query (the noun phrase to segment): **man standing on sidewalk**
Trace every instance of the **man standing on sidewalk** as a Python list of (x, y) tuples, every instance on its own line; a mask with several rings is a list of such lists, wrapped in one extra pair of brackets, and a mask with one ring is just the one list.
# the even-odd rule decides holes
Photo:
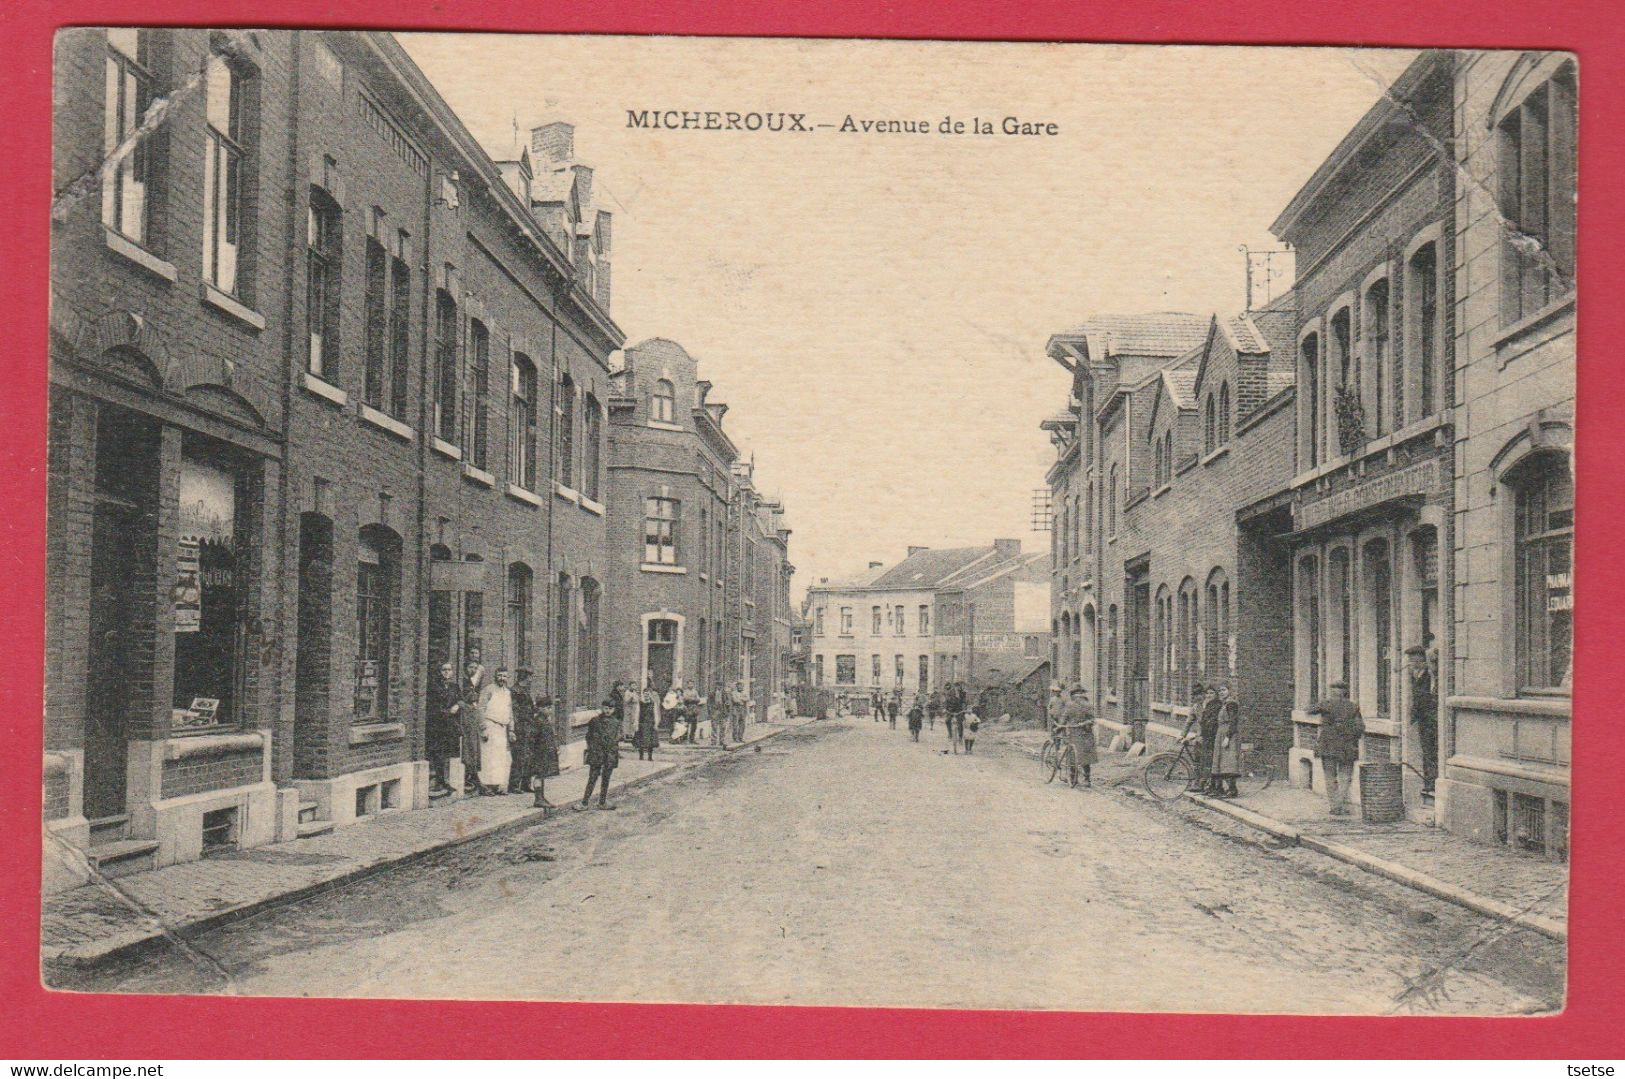
[(1308, 713), (1322, 716), (1317, 753), (1322, 762), (1330, 814), (1334, 816), (1348, 815), (1347, 801), (1364, 726), (1358, 705), (1348, 698), (1348, 683), (1340, 680), (1331, 684), (1332, 697), (1313, 703)]
[(1411, 645), (1405, 652), (1407, 662), (1405, 682), (1409, 690), (1411, 718), (1416, 727), (1422, 758), (1423, 790), (1429, 793), (1433, 791), (1437, 774), (1438, 756), (1437, 696), (1434, 672), (1429, 662), (1426, 648), (1421, 645)]
[(589, 776), (583, 797), (577, 808), (581, 810), (588, 810), (595, 784), (599, 784), (599, 810), (612, 810), (617, 808), (606, 801), (611, 776), (619, 761), (619, 728), (613, 716), (613, 706), (606, 700), (589, 723), (586, 741), (585, 761), (589, 767)]
[(728, 697), (728, 702), (733, 739), (737, 744), (744, 741), (744, 731), (748, 699), (745, 693), (742, 681), (735, 681)]

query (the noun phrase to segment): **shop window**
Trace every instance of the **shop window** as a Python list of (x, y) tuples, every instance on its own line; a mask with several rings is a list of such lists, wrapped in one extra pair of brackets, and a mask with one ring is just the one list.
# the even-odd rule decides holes
[[(135, 136), (154, 97), (153, 59), (154, 31), (131, 28), (108, 28), (106, 51), (103, 154), (110, 156), (126, 141)], [(142, 136), (130, 151), (120, 158), (103, 185), (101, 215), (104, 225), (140, 245), (149, 242), (151, 191), (153, 179), (153, 135)]]
[(1326, 664), (1333, 675), (1353, 686), (1352, 670), (1353, 624), (1352, 580), (1350, 553), (1348, 547), (1337, 547), (1327, 555), (1326, 601), (1329, 607), (1326, 646)]
[(483, 470), (489, 468), (488, 448), (490, 335), (487, 327), (481, 320), (470, 320), (469, 335), (469, 380), (467, 418), (469, 424), (468, 439), (465, 447), (470, 465)]
[(307, 209), (307, 368), (312, 374), (331, 382), (337, 377), (339, 308), (342, 257), (341, 232), (342, 213), (336, 203), (320, 188), (311, 187)]
[(436, 436), (446, 443), (456, 443), (458, 428), (457, 393), (459, 370), (459, 317), (457, 305), (449, 292), (441, 288), (436, 295), (435, 382), (434, 408)]
[(644, 549), (643, 560), (646, 564), (661, 565), (678, 565), (677, 529), (680, 513), (680, 504), (678, 500), (665, 497), (649, 497), (644, 499)]
[(1428, 650), (1430, 662), (1437, 662), (1434, 647), (1439, 620), (1438, 607), (1438, 574), (1439, 566), (1437, 532), (1432, 526), (1426, 526), (1411, 533), (1410, 537), (1415, 585), (1418, 593), (1419, 643)]
[(836, 685), (855, 685), (856, 677), (855, 655), (836, 655)]
[(536, 490), (537, 396), (537, 371), (528, 356), (515, 351), (512, 358), (510, 372), (511, 412), (509, 430), (508, 481), (527, 490)]
[(1502, 228), (1502, 318), (1505, 325), (1530, 316), (1574, 289), (1576, 83), (1573, 65), (1565, 65), (1558, 74), (1512, 108), (1497, 124), (1501, 212), (1506, 223)]
[(1516, 609), (1516, 649), (1520, 688), (1533, 691), (1568, 691), (1572, 673), (1572, 559), (1574, 508), (1573, 484), (1567, 456), (1556, 453), (1534, 455), (1507, 479), (1515, 495)]
[(214, 460), (188, 454), (183, 456), (180, 474), (177, 573), (174, 600), (175, 661), (172, 724), (177, 731), (208, 729), (237, 722), (236, 702), (241, 660), (241, 574), (246, 568), (239, 540), (239, 529), (248, 534), (244, 517), (243, 481), (236, 471)]
[(396, 638), (395, 608), (399, 587), (398, 545), (385, 529), (370, 526), (362, 530), (359, 549), (356, 608), (356, 664), (354, 680), (354, 715), (357, 720), (383, 720), (392, 714), (390, 699)]

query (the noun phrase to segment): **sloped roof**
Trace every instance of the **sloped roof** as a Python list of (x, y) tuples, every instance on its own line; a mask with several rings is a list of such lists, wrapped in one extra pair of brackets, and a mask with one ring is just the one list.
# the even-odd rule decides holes
[(811, 586), (811, 589), (835, 590), (854, 590), (873, 586), (879, 577), (888, 572), (888, 567), (883, 566), (867, 569), (843, 578), (832, 578), (826, 583), (822, 583)]
[(1179, 409), (1188, 410), (1195, 408), (1194, 392), (1197, 380), (1197, 371), (1193, 365), (1167, 369), (1163, 370), (1163, 380), (1171, 400)]
[(1269, 400), (1285, 389), (1295, 385), (1295, 373), (1290, 370), (1270, 370), (1265, 377), (1265, 400)]
[(532, 180), (532, 199), (537, 202), (552, 203), (562, 203), (570, 198), (575, 181), (574, 173), (566, 168), (538, 173)]
[(871, 582), (872, 587), (890, 588), (929, 589), (935, 587), (948, 577), (983, 558), (991, 555), (994, 549), (991, 545), (976, 547), (922, 550), (906, 558)]
[(1262, 355), (1270, 353), (1270, 345), (1257, 325), (1249, 315), (1238, 315), (1220, 319), (1220, 326), (1227, 338), (1233, 350), (1239, 354)]
[[(978, 562), (967, 566), (943, 579), (943, 584), (951, 584), (965, 589), (974, 588), (1041, 561), (1047, 561), (1050, 556), (1048, 552), (1040, 551), (1020, 555), (1002, 562), (990, 564)], [(974, 578), (966, 581), (962, 578)]]
[(1095, 316), (1058, 336), (1087, 338), (1096, 359), (1122, 354), (1161, 356), (1179, 355), (1200, 344), (1208, 328), (1210, 315), (1185, 312), (1152, 312), (1137, 314), (1107, 314)]

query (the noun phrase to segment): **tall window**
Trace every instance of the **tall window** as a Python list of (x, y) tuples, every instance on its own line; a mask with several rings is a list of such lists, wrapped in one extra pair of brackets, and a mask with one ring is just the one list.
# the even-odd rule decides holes
[(409, 264), (405, 256), (408, 239), (403, 232), (397, 235), (397, 250), (391, 259), (390, 268), (391, 287), (389, 339), (390, 359), (390, 388), (388, 412), (400, 420), (406, 417), (408, 401), (409, 342), (411, 279)]
[(678, 565), (677, 533), (680, 505), (677, 500), (664, 497), (649, 497), (644, 499), (645, 515), (644, 544), (644, 563), (658, 565)]
[(526, 564), (516, 562), (509, 566), (507, 586), (507, 637), (510, 647), (510, 664), (515, 670), (531, 665), (531, 623), (533, 608), (533, 573)]
[(1376, 715), (1385, 717), (1391, 715), (1392, 631), (1392, 576), (1390, 547), (1386, 540), (1374, 539), (1365, 544), (1362, 554), (1362, 564), (1366, 585), (1364, 601), (1369, 607), (1372, 633), (1371, 652), (1375, 670)]
[[(110, 155), (137, 131), (154, 94), (151, 67), (152, 32), (130, 28), (107, 29), (106, 87), (103, 152)], [(118, 163), (102, 190), (102, 220), (105, 225), (139, 244), (148, 241), (149, 188), (151, 181), (151, 152), (144, 137)]]
[(905, 609), (903, 605), (897, 605), (895, 609), (895, 622), (894, 627), (896, 635), (901, 636), (906, 635), (906, 626)]
[(1388, 399), (1391, 361), (1389, 283), (1385, 278), (1376, 282), (1367, 290), (1363, 308), (1371, 369), (1368, 373), (1372, 387), (1367, 397), (1370, 403), (1371, 435), (1376, 436), (1387, 434), (1390, 417), (1386, 404)]
[(882, 608), (877, 605), (872, 607), (872, 624), (871, 635), (877, 636), (881, 634), (881, 628)]
[(1204, 405), (1204, 430), (1203, 449), (1204, 455), (1211, 453), (1218, 446), (1216, 403), (1214, 395), (1210, 393), (1206, 397)]
[(1312, 554), (1300, 559), (1298, 579), (1298, 617), (1302, 632), (1301, 640), (1306, 653), (1303, 662), (1307, 676), (1305, 681), (1303, 698), (1306, 703), (1319, 699), (1324, 693), (1321, 677), (1321, 642), (1319, 578), (1317, 560)]
[(1337, 374), (1339, 388), (1359, 388), (1359, 361), (1352, 349), (1352, 331), (1350, 310), (1345, 307), (1333, 314), (1329, 327), (1331, 354), (1328, 358)]
[(929, 691), (929, 685), (930, 657), (927, 653), (918, 656), (918, 691), (923, 694)]
[[(1437, 244), (1427, 242), (1410, 257), (1405, 282), (1410, 294), (1406, 309), (1412, 322), (1410, 350), (1413, 357), (1415, 390), (1419, 419), (1432, 415), (1436, 409), (1436, 393), (1439, 322), (1437, 260)], [(1403, 421), (1396, 415), (1396, 425)]]
[(360, 543), (357, 583), (357, 656), (354, 683), (354, 713), (356, 719), (383, 719), (389, 715), (389, 693), (392, 672), (394, 595), (398, 565), (392, 544), (369, 528), (363, 530)]
[(1516, 575), (1516, 633), (1519, 686), (1533, 690), (1569, 689), (1572, 659), (1572, 555), (1574, 508), (1573, 484), (1567, 459), (1559, 454), (1541, 454), (1521, 466), (1510, 479), (1516, 494), (1515, 523)]
[(710, 538), (711, 534), (711, 525), (708, 509), (703, 506), (700, 510), (700, 516), (698, 533), (699, 539), (699, 552), (698, 569), (701, 574), (709, 574), (711, 566), (712, 546)]
[(836, 655), (836, 684), (841, 685), (855, 685), (856, 680), (855, 671), (855, 655)]
[(364, 401), (370, 408), (383, 409), (388, 329), (387, 317), (388, 255), (378, 238), (369, 237), (366, 243), (366, 268), (364, 300), (365, 320)]
[(575, 415), (576, 407), (574, 382), (568, 374), (563, 374), (558, 384), (555, 411), (555, 425), (558, 432), (557, 480), (561, 486), (574, 489), (575, 460)]
[(458, 423), (457, 408), (457, 392), (459, 369), (459, 317), (456, 303), (446, 290), (437, 290), (436, 311), (435, 397), (434, 402), (436, 436), (449, 444), (457, 440)]
[(1217, 433), (1217, 442), (1219, 446), (1227, 445), (1230, 439), (1231, 431), (1231, 408), (1229, 387), (1227, 381), (1221, 383), (1218, 400)]
[(853, 634), (853, 612), (851, 607), (842, 607), (840, 610), (840, 633), (844, 636), (849, 636)]
[(595, 397), (589, 393), (584, 396), (583, 418), (582, 475), (581, 493), (595, 501), (599, 499), (601, 438), (601, 409)]
[(308, 333), (307, 369), (316, 376), (332, 379), (338, 355), (337, 342), (341, 257), (339, 208), (324, 191), (313, 187), (310, 191), (307, 213), (307, 296), (306, 313)]
[(1119, 686), (1119, 615), (1117, 605), (1113, 604), (1108, 609), (1106, 632), (1106, 668), (1105, 679), (1108, 693), (1116, 696)]
[(536, 490), (536, 465), (537, 373), (534, 365), (526, 354), (514, 352), (511, 366), (511, 387), (512, 405), (509, 432), (508, 471), (509, 481), (524, 489)]
[(1337, 547), (1329, 553), (1327, 560), (1326, 596), (1330, 605), (1326, 659), (1327, 667), (1338, 678), (1353, 685), (1351, 664), (1353, 647), (1353, 603), (1350, 555), (1348, 547)]
[(1202, 662), (1199, 640), (1200, 614), (1199, 596), (1194, 581), (1187, 578), (1181, 585), (1179, 597), (1179, 636), (1178, 659), (1180, 669), (1176, 687), (1178, 703), (1190, 705), (1195, 674)]
[(1166, 586), (1160, 586), (1154, 602), (1151, 649), (1153, 660), (1151, 667), (1152, 698), (1161, 701), (1171, 700), (1170, 683), (1170, 673), (1174, 669), (1172, 621), (1172, 599)]
[(1085, 538), (1086, 550), (1093, 550), (1094, 505), (1095, 491), (1094, 483), (1092, 480), (1087, 483), (1084, 507), (1085, 520), (1083, 533)]
[(1320, 366), (1318, 334), (1308, 334), (1301, 340), (1298, 384), (1301, 388), (1301, 399), (1304, 403), (1305, 436), (1304, 443), (1305, 470), (1319, 465), (1324, 439), (1323, 416), (1320, 398)]
[(1230, 625), (1229, 588), (1227, 577), (1222, 569), (1215, 569), (1209, 576), (1206, 595), (1205, 654), (1204, 673), (1211, 678), (1228, 678), (1232, 673), (1229, 645)]
[(246, 72), (218, 51), (210, 55), (206, 71), (206, 136), (204, 186), (204, 277), (212, 286), (229, 295), (240, 295), (239, 252), (244, 238), (243, 199), (244, 171), (247, 164), (249, 131), (246, 121)]
[(674, 385), (668, 380), (662, 379), (657, 381), (651, 400), (651, 418), (657, 421), (669, 423), (674, 422)]
[(576, 691), (578, 699), (584, 703), (591, 703), (599, 700), (599, 643), (601, 635), (599, 630), (601, 589), (593, 578), (582, 578), (577, 593), (578, 608), (574, 613), (576, 624)]
[(490, 335), (484, 323), (476, 319), (470, 321), (469, 380), (470, 384), (468, 417), (469, 425), (468, 460), (476, 469), (489, 469), (488, 447)]
[(1115, 536), (1117, 531), (1117, 523), (1118, 503), (1120, 483), (1118, 466), (1114, 463), (1111, 467), (1109, 474), (1109, 487), (1105, 494), (1106, 506), (1106, 529), (1108, 536)]
[(826, 635), (825, 628), (825, 608), (820, 607), (815, 610), (815, 636), (822, 637)]
[(878, 686), (881, 681), (881, 656), (878, 654), (871, 654), (871, 680), (872, 684)]
[(918, 608), (918, 634), (921, 636), (929, 636), (931, 631), (930, 604), (921, 604)]
[(905, 664), (903, 655), (899, 654), (894, 655), (894, 680), (896, 685), (901, 686), (904, 680), (905, 674)]
[(1502, 308), (1504, 324), (1530, 316), (1574, 289), (1576, 87), (1573, 67), (1566, 65), (1560, 73), (1529, 95), (1498, 124), (1501, 212), (1508, 222), (1499, 230), (1503, 238)]

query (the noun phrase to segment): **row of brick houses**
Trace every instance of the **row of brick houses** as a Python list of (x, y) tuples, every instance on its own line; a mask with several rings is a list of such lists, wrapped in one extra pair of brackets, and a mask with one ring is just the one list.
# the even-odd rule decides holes
[(989, 546), (939, 549), (915, 545), (895, 566), (873, 561), (863, 572), (844, 579), (823, 578), (809, 588), (805, 602), (811, 686), (855, 693), (877, 690), (928, 693), (956, 680), (974, 687), (1019, 681), (1048, 656), (1049, 636), (1044, 618), (1045, 558), (1043, 552), (1024, 552), (1018, 539), (999, 539)]
[[(1052, 508), (1051, 613), (1056, 674), (1088, 687), (1107, 725), (1144, 725), (1154, 740), (1175, 735), (1190, 713), (1193, 683), (1228, 682), (1243, 703), (1244, 738), (1299, 786), (1321, 788), (1312, 702), (1343, 680), (1367, 717), (1361, 760), (1398, 765), (1397, 796), (1407, 814), (1486, 841), (1566, 857), (1568, 816), (1573, 516), (1575, 81), (1573, 58), (1552, 54), (1435, 51), (1421, 54), (1302, 187), (1271, 228), (1294, 252), (1298, 276), (1290, 293), (1237, 316), (1166, 313), (1095, 317), (1048, 340), (1047, 352), (1071, 377), (1066, 409), (1044, 421), (1058, 454), (1047, 475)], [(1402, 668), (1405, 650), (1419, 645), (1438, 674), (1437, 713), (1417, 714)]]
[[(633, 368), (618, 369), (623, 333), (610, 316), (612, 216), (595, 203), (592, 169), (576, 160), (569, 123), (540, 126), (513, 160), (493, 160), (388, 33), (89, 29), (63, 32), (57, 43), (50, 375), (44, 809), (48, 833), (107, 869), (160, 865), (297, 836), (429, 801), (423, 700), (429, 676), (444, 661), (532, 669), (537, 690), (551, 694), (566, 767), (580, 759), (584, 725), (612, 680), (660, 670), (629, 637), (651, 625), (639, 575), (649, 565), (650, 501), (617, 486), (642, 451), (632, 427), (704, 433), (718, 553), (698, 681), (751, 679), (759, 715), (776, 702), (789, 640), (785, 598), (788, 529), (710, 413), (648, 421)], [(697, 545), (690, 518), (678, 518), (667, 538)], [(85, 858), (56, 857), (61, 884)]]

